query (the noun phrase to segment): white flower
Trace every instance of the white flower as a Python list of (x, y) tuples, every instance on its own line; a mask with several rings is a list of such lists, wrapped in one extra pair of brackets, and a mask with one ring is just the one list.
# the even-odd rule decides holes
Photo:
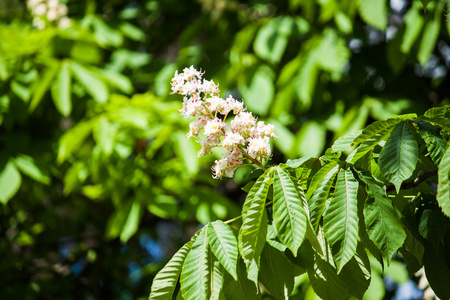
[(236, 147), (236, 146), (245, 144), (245, 139), (239, 133), (231, 132), (232, 131), (225, 133), (225, 137), (222, 141), (222, 146), (228, 148)]
[(258, 138), (254, 138), (250, 139), (250, 142), (247, 148), (247, 153), (252, 157), (256, 159), (260, 158), (263, 159), (269, 159), (269, 158), (271, 154), (271, 150), (268, 137), (263, 137), (265, 138), (256, 137)]
[(250, 112), (241, 111), (231, 122), (231, 127), (232, 131), (240, 133), (243, 137), (248, 138), (250, 135), (252, 130), (256, 123), (256, 118), (252, 116), (252, 113)]
[(202, 147), (200, 151), (198, 153), (198, 157), (199, 157), (210, 154), (211, 153), (211, 149), (217, 146), (219, 146), (218, 145), (220, 141), (218, 137), (219, 136), (211, 135), (209, 136), (208, 136), (203, 140), (200, 143)]
[(194, 121), (189, 124), (190, 130), (188, 134), (187, 133), (187, 138), (188, 138), (192, 137), (190, 136), (197, 137), (201, 129), (203, 129), (207, 122), (207, 119), (200, 117), (200, 118)]
[(185, 99), (183, 103), (183, 107), (180, 111), (181, 114), (186, 118), (198, 116), (206, 114), (206, 110), (203, 105), (203, 101), (197, 97), (193, 97), (189, 99)]
[(219, 179), (223, 176), (227, 177), (232, 178), (236, 169), (242, 164), (242, 155), (239, 151), (235, 150), (232, 150), (228, 152), (219, 160), (215, 160), (215, 164), (212, 168), (213, 174), (213, 178)]
[(273, 124), (269, 124), (265, 125), (264, 122), (265, 121), (258, 121), (256, 127), (254, 128), (252, 133), (254, 137), (271, 137), (275, 138), (277, 137), (274, 133), (274, 126)]
[(202, 89), (202, 93), (203, 92), (212, 96), (215, 96), (219, 94), (219, 86), (215, 84), (213, 80), (210, 81), (203, 79)]
[(214, 112), (216, 111), (220, 112), (226, 104), (225, 100), (224, 100), (221, 98), (214, 96), (215, 97), (208, 98), (207, 97), (206, 102), (208, 105), (209, 110)]
[(227, 127), (227, 124), (221, 120), (217, 118), (208, 121), (204, 128), (204, 132), (206, 136), (215, 135), (213, 136), (223, 135)]
[(231, 111), (233, 111), (234, 114), (239, 114), (243, 109), (243, 102), (235, 99), (230, 95), (226, 98), (226, 104), (227, 102), (226, 109), (227, 110), (222, 111), (222, 114), (227, 114)]

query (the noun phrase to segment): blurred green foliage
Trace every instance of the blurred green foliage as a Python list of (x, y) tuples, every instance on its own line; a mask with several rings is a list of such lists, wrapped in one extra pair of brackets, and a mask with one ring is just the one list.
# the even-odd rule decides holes
[[(205, 76), (219, 82), (222, 92), (243, 99), (251, 111), (274, 124), (278, 137), (274, 146), (273, 163), (312, 154), (319, 155), (340, 136), (359, 130), (372, 121), (407, 112), (423, 113), (429, 107), (449, 103), (449, 85), (450, 49), (449, 42), (450, 22), (446, 21), (444, 5), (438, 1), (428, 2), (425, 12), (420, 1), (338, 0), (274, 0), (123, 1), (65, 0), (71, 22), (67, 27), (49, 24), (41, 30), (32, 25), (32, 16), (25, 2), (1, 0), (0, 5), (0, 236), (1, 273), (0, 298), (36, 299), (47, 298), (70, 299), (143, 299), (148, 297), (152, 278), (165, 262), (195, 231), (198, 224), (238, 216), (244, 196), (240, 188), (249, 169), (238, 170), (234, 181), (213, 181), (209, 169), (215, 156), (197, 159), (198, 146), (191, 140), (186, 140), (187, 124), (178, 114), (182, 99), (169, 94), (170, 80), (176, 70), (192, 65), (207, 71)], [(307, 284), (297, 295), (309, 295)]]

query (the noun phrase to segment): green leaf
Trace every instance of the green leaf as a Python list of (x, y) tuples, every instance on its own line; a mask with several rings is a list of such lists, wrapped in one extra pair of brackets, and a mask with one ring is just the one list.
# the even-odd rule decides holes
[(6, 204), (17, 192), (21, 186), (22, 178), (13, 161), (9, 160), (6, 164), (4, 168), (0, 174), (0, 203)]
[(243, 84), (239, 84), (239, 90), (241, 91), (244, 98), (244, 101), (247, 106), (249, 110), (259, 115), (267, 115), (271, 104), (272, 103), (275, 90), (273, 78), (273, 71), (268, 67), (263, 65), (258, 68), (252, 77), (249, 85)]
[(385, 30), (387, 26), (387, 15), (386, 0), (358, 0), (358, 11), (363, 20), (368, 24), (376, 28), (381, 30)]
[(50, 182), (50, 177), (37, 166), (34, 161), (32, 157), (24, 155), (20, 155), (14, 159), (14, 162), (21, 172), (35, 180), (44, 184), (49, 184)]
[(307, 191), (306, 198), (308, 199), (311, 223), (314, 229), (316, 230), (319, 224), (320, 219), (322, 216), (326, 201), (334, 180), (339, 168), (336, 160), (326, 165), (321, 168), (313, 177)]
[(448, 217), (450, 217), (450, 147), (448, 147), (439, 165), (438, 170), (438, 189), (436, 199), (444, 214)]
[(107, 87), (98, 74), (89, 70), (83, 66), (71, 60), (70, 66), (72, 73), (85, 89), (93, 98), (96, 102), (100, 103), (104, 103), (108, 100), (109, 94)]
[(362, 157), (371, 150), (383, 140), (393, 129), (395, 125), (402, 121), (397, 118), (392, 118), (387, 120), (379, 121), (373, 123), (364, 128), (362, 134), (356, 138), (353, 142), (354, 145), (358, 145), (357, 149), (349, 155), (346, 161), (350, 163), (354, 163), (355, 162)]
[(427, 122), (421, 121), (417, 121), (418, 129), (419, 127), (419, 132), (421, 136), (424, 140), (431, 158), (436, 165), (440, 165), (439, 164), (446, 150), (447, 142), (441, 137), (439, 132), (440, 130)]
[(207, 300), (210, 296), (210, 285), (211, 281), (210, 264), (209, 265), (210, 255), (209, 246), (207, 238), (207, 230), (208, 226), (205, 226), (201, 231), (194, 242), (190, 251), (187, 255), (182, 268), (180, 280), (182, 294), (184, 299), (189, 300)]
[(383, 187), (377, 183), (371, 176), (363, 173), (359, 173), (360, 177), (365, 183), (368, 196), (364, 205), (364, 212), (366, 229), (370, 238), (378, 248), (388, 263), (393, 255), (403, 244), (406, 238), (406, 234), (403, 228), (402, 223), (397, 216), (395, 209), (391, 202), (387, 197), (386, 193)]
[(428, 3), (432, 0), (421, 0), (424, 10), (425, 12), (428, 4)]
[(317, 160), (317, 158), (313, 156), (306, 156), (304, 157), (303, 157), (295, 159), (288, 159), (286, 163), (286, 165), (290, 167), (291, 168), (295, 169), (300, 167), (303, 166), (303, 165)]
[(109, 156), (113, 150), (114, 142), (117, 131), (117, 127), (114, 126), (114, 124), (110, 123), (105, 116), (101, 116), (97, 124), (94, 128), (93, 134), (94, 138), (104, 153)]
[(88, 121), (79, 123), (74, 127), (68, 130), (61, 138), (59, 144), (58, 154), (57, 158), (57, 162), (61, 164), (63, 162), (74, 152), (78, 151), (84, 141), (87, 137), (92, 131), (92, 122)]
[(308, 121), (303, 124), (301, 128), (298, 132), (296, 137), (298, 145), (297, 148), (297, 155), (302, 156), (309, 155), (318, 156), (322, 153), (326, 142), (326, 130), (325, 126), (315, 121)]
[(252, 280), (257, 286), (257, 282), (259, 267), (260, 255), (265, 243), (267, 228), (267, 218), (265, 210), (265, 204), (269, 188), (273, 181), (274, 168), (269, 168), (257, 180), (249, 192), (244, 203), (242, 211), (242, 225), (239, 232), (239, 251), (247, 267), (248, 278)]
[(232, 275), (235, 280), (237, 280), (237, 276), (236, 269), (238, 254), (237, 241), (235, 236), (229, 226), (221, 221), (218, 220), (213, 222), (208, 225), (208, 241), (210, 245), (211, 249), (215, 256), (223, 267)]
[(345, 264), (352, 258), (356, 251), (358, 236), (358, 211), (357, 206), (358, 200), (357, 196), (358, 192), (358, 181), (355, 179), (351, 170), (348, 168), (346, 169), (341, 169), (338, 175), (334, 195), (324, 213), (324, 233), (332, 249), (338, 272), (340, 272)]
[(346, 284), (349, 293), (359, 299), (362, 299), (364, 294), (368, 288), (370, 284), (371, 278), (371, 273), (370, 262), (364, 248), (361, 244), (358, 244), (357, 250), (354, 257), (342, 268), (340, 275), (339, 275)]
[(429, 118), (445, 118), (446, 113), (449, 111), (449, 105), (443, 105), (445, 106), (434, 107), (429, 109), (425, 112), (423, 116)]
[(303, 208), (296, 183), (292, 179), (287, 171), (279, 167), (276, 167), (274, 172), (273, 205), (273, 222), (277, 232), (280, 241), (290, 249), (295, 256), (304, 239), (306, 230), (307, 215)]
[(432, 209), (425, 209), (422, 213), (420, 220), (418, 229), (421, 236), (428, 240), (437, 250), (443, 238), (447, 231), (448, 219), (443, 215), (441, 211), (436, 210)]
[(117, 88), (122, 92), (126, 94), (130, 94), (133, 90), (133, 86), (131, 80), (126, 76), (120, 73), (110, 69), (105, 69), (103, 70), (102, 71), (102, 78), (108, 82), (108, 83)]
[(424, 67), (428, 62), (430, 57), (435, 48), (436, 43), (439, 35), (441, 20), (441, 13), (442, 9), (438, 9), (439, 5), (438, 5), (434, 14), (434, 16), (425, 26), (424, 30), (417, 55), (418, 60)]
[(45, 70), (41, 80), (39, 80), (34, 89), (32, 98), (30, 104), (28, 108), (29, 112), (32, 112), (39, 104), (47, 91), (50, 87), (60, 68), (60, 65), (56, 63), (52, 64), (50, 64), (49, 68)]
[(261, 295), (258, 291), (257, 286), (251, 281), (247, 277), (245, 266), (241, 259), (238, 259), (237, 272), (238, 280), (234, 280), (228, 273), (225, 274), (224, 293), (226, 299), (235, 299), (256, 300), (261, 299)]
[(294, 285), (294, 267), (285, 254), (266, 244), (261, 255), (261, 269), (259, 277), (265, 288), (277, 299), (288, 299), (288, 298), (292, 292)]
[(220, 262), (213, 257), (211, 257), (211, 261), (209, 264), (211, 277), (210, 280), (210, 300), (217, 300), (221, 299), (224, 280), (224, 271), (223, 267)]
[(164, 268), (160, 270), (153, 280), (149, 300), (171, 300), (175, 290), (182, 268), (184, 262), (188, 253), (191, 249), (193, 243), (193, 239), (187, 243), (181, 248), (177, 252), (164, 267)]
[(64, 116), (70, 115), (72, 109), (71, 94), (71, 78), (69, 66), (69, 61), (63, 61), (56, 79), (52, 85), (51, 91), (52, 95), (53, 101), (58, 111)]
[(280, 60), (286, 48), (288, 41), (289, 36), (291, 33), (293, 28), (294, 22), (293, 18), (289, 16), (285, 16), (272, 19), (259, 30), (255, 38), (253, 47), (255, 54), (271, 63), (278, 63)]
[(383, 175), (386, 179), (393, 183), (398, 193), (402, 182), (411, 177), (415, 169), (418, 158), (418, 145), (412, 134), (408, 125), (407, 121), (403, 121), (396, 125), (381, 152), (379, 159), (378, 164)]
[(131, 207), (124, 225), (121, 232), (120, 237), (120, 239), (122, 243), (126, 243), (136, 232), (138, 228), (141, 212), (140, 214), (141, 209), (141, 205), (138, 201), (134, 201)]
[(400, 48), (403, 53), (408, 54), (417, 38), (422, 30), (424, 21), (423, 18), (419, 12), (419, 10), (414, 8), (414, 5), (405, 15), (404, 19), (405, 25), (405, 31)]
[(314, 266), (313, 270), (308, 269), (308, 276), (310, 280), (312, 286), (315, 292), (321, 299), (326, 300), (344, 300), (348, 298), (349, 294), (346, 288), (346, 283), (337, 275), (337, 271), (335, 267), (325, 260), (318, 256), (316, 256), (314, 262)]
[(176, 144), (176, 151), (179, 157), (181, 158), (185, 165), (186, 170), (190, 175), (198, 173), (200, 167), (195, 146), (195, 141), (187, 139), (185, 134), (181, 132), (176, 132), (174, 135), (174, 140)]
[(353, 144), (354, 140), (362, 134), (363, 130), (359, 130), (355, 132), (339, 138), (334, 142), (331, 148), (332, 148), (333, 152), (340, 152), (344, 151), (353, 146)]
[(446, 250), (442, 244), (440, 244), (438, 249), (436, 249), (429, 243), (427, 243), (425, 249), (424, 261), (424, 265), (426, 277), (430, 285), (437, 297), (441, 299), (450, 299), (450, 270), (449, 268)]

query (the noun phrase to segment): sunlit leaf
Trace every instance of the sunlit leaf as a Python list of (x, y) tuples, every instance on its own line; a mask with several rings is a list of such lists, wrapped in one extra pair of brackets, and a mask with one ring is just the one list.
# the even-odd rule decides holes
[(450, 217), (450, 147), (448, 147), (439, 165), (438, 170), (438, 179), (439, 183), (438, 188), (436, 199), (444, 214), (448, 217)]
[(56, 78), (52, 85), (51, 90), (53, 101), (58, 111), (64, 116), (70, 115), (72, 109), (71, 94), (71, 76), (69, 66), (69, 61), (63, 61), (60, 68), (59, 72)]
[(232, 275), (235, 280), (237, 280), (236, 268), (238, 255), (237, 240), (229, 226), (218, 220), (213, 222), (208, 225), (208, 241), (210, 245), (211, 249), (215, 256), (223, 267)]
[(149, 300), (171, 300), (177, 284), (181, 271), (184, 262), (186, 257), (192, 246), (193, 242), (194, 241), (190, 241), (178, 250), (170, 260), (158, 273), (153, 280)]
[(358, 10), (360, 15), (365, 22), (374, 27), (378, 29), (382, 30), (386, 29), (387, 23), (387, 17), (386, 0), (358, 0)]
[(376, 246), (380, 249), (383, 256), (389, 264), (390, 259), (394, 254), (403, 244), (406, 238), (406, 234), (403, 228), (402, 224), (397, 215), (396, 210), (389, 199), (388, 199), (383, 187), (376, 183), (374, 179), (369, 175), (363, 173), (359, 173), (361, 179), (365, 182), (368, 196), (364, 205), (364, 212), (366, 229), (369, 236)]
[(16, 165), (22, 173), (23, 173), (35, 180), (45, 184), (49, 184), (50, 182), (50, 178), (48, 174), (41, 169), (43, 168), (38, 167), (32, 157), (24, 155), (20, 155), (14, 159), (14, 161)]
[(409, 178), (415, 169), (418, 158), (418, 146), (416, 141), (410, 130), (407, 121), (403, 121), (395, 126), (389, 137), (380, 154), (378, 164), (383, 175), (386, 179), (393, 183), (398, 193), (402, 182)]
[(300, 197), (297, 190), (297, 186), (290, 176), (289, 173), (280, 167), (276, 167), (274, 173), (274, 178), (273, 189), (274, 193), (273, 198), (273, 222), (277, 232), (280, 241), (290, 249), (295, 256), (304, 239), (306, 230), (307, 215), (302, 206)]
[(324, 213), (324, 232), (333, 252), (333, 256), (337, 266), (337, 271), (340, 272), (345, 264), (352, 258), (356, 251), (358, 236), (358, 211), (357, 207), (358, 181), (355, 179), (351, 170), (348, 168), (346, 169), (341, 169), (338, 175), (334, 195), (330, 201)]
[(242, 211), (242, 225), (239, 232), (239, 251), (247, 267), (248, 278), (252, 280), (257, 286), (257, 281), (259, 270), (260, 255), (265, 243), (267, 228), (267, 217), (265, 211), (265, 204), (269, 188), (273, 181), (274, 168), (268, 168), (262, 176), (260, 176), (247, 195)]
[(120, 237), (121, 242), (125, 243), (126, 242), (136, 233), (140, 221), (141, 213), (141, 205), (138, 201), (134, 201), (130, 209), (126, 220), (121, 232)]
[(8, 161), (0, 173), (0, 202), (5, 204), (16, 194), (20, 187), (22, 182), (22, 178), (13, 161)]
[(210, 296), (210, 277), (209, 254), (210, 256), (209, 246), (207, 238), (207, 226), (205, 226), (197, 237), (185, 259), (181, 273), (180, 281), (183, 298), (189, 300), (207, 300)]
[(308, 199), (311, 223), (314, 229), (317, 229), (320, 219), (322, 215), (329, 192), (332, 185), (335, 177), (339, 168), (336, 161), (334, 161), (324, 166), (316, 173), (312, 179), (307, 192), (306, 197)]
[(106, 85), (102, 80), (99, 75), (83, 66), (71, 60), (70, 66), (73, 76), (78, 80), (88, 93), (92, 96), (94, 100), (100, 103), (104, 103), (108, 100), (109, 94), (108, 89)]

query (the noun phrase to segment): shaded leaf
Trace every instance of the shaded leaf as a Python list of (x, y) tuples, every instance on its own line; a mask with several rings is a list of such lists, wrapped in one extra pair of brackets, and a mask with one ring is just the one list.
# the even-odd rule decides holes
[(49, 175), (36, 165), (32, 157), (24, 155), (20, 155), (14, 159), (14, 161), (16, 165), (22, 173), (23, 173), (35, 180), (47, 185), (50, 183), (50, 179)]
[(261, 255), (261, 270), (259, 277), (265, 288), (274, 296), (278, 299), (288, 299), (288, 298), (292, 292), (294, 285), (294, 267), (285, 255), (285, 254), (266, 244)]
[(237, 271), (238, 280), (234, 280), (229, 274), (225, 274), (224, 294), (227, 299), (245, 299), (254, 300), (261, 299), (261, 294), (253, 282), (247, 278), (246, 269), (245, 265), (240, 258), (239, 260), (238, 258)]
[(128, 241), (136, 232), (138, 228), (139, 223), (141, 214), (141, 205), (138, 201), (134, 201), (130, 209), (126, 220), (121, 232), (120, 237), (121, 242), (124, 243)]
[(339, 276), (341, 277), (346, 284), (349, 293), (359, 299), (363, 298), (363, 296), (368, 288), (370, 284), (371, 278), (371, 271), (370, 262), (364, 248), (361, 244), (358, 244), (357, 250), (354, 257), (343, 267), (341, 272)]
[(439, 129), (435, 127), (427, 122), (421, 121), (417, 121), (418, 126), (419, 128), (419, 132), (421, 136), (424, 140), (431, 158), (436, 165), (440, 164), (441, 159), (444, 154), (446, 149), (447, 143), (439, 134)]

